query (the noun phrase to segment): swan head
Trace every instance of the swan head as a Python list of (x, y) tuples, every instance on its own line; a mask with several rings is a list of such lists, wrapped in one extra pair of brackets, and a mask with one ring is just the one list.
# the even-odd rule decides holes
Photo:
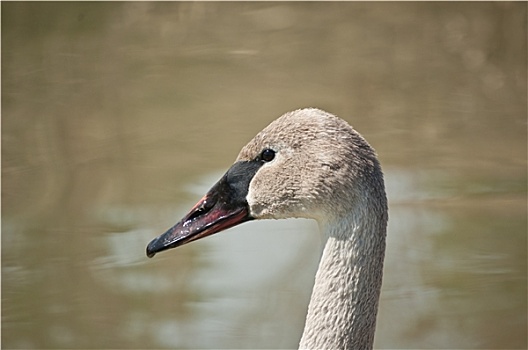
[(181, 221), (149, 244), (147, 248), (147, 255), (151, 257), (158, 252), (179, 246), (253, 219), (312, 218), (319, 222), (336, 220), (358, 209), (370, 205), (382, 212), (385, 203), (375, 203), (376, 198), (385, 197), (381, 169), (375, 153), (366, 140), (345, 121), (331, 114), (315, 108), (306, 108), (287, 113), (274, 121), (254, 137), (241, 151), (232, 167), (190, 211)]
[(273, 159), (264, 163), (256, 173), (249, 184), (247, 199), (250, 215), (256, 219), (278, 219), (295, 217), (312, 218), (319, 221), (333, 219), (349, 212), (364, 199), (375, 176), (381, 173), (380, 167), (374, 152), (365, 139), (343, 120), (319, 109), (309, 108), (287, 113), (273, 122), (258, 134), (241, 151), (236, 162), (260, 159), (271, 151), (274, 155)]

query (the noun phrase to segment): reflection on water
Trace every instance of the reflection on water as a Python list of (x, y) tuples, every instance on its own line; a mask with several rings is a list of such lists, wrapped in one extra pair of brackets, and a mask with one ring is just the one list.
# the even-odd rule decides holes
[(304, 220), (250, 222), (207, 239), (146, 259), (145, 244), (176, 222), (222, 174), (248, 139), (283, 112), (305, 106), (318, 106), (349, 120), (377, 149), (386, 174), (390, 211), (386, 265), (376, 338), (377, 348), (526, 348), (526, 244), (526, 3), (23, 3), (2, 3), (2, 344), (3, 348), (294, 348), (299, 341), (321, 246), (315, 222)]

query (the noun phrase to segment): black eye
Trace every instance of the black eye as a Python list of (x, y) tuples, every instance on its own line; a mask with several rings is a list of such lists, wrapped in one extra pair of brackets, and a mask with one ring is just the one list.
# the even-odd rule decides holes
[(267, 162), (269, 162), (273, 160), (275, 156), (275, 151), (274, 151), (271, 149), (266, 149), (264, 150), (263, 150), (260, 157), (262, 161)]

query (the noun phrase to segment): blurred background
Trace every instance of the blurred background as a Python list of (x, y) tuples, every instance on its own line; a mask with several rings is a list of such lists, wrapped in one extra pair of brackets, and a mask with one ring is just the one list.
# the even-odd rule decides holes
[(2, 83), (2, 348), (26, 348), (295, 348), (300, 338), (321, 247), (316, 223), (306, 220), (252, 222), (147, 260), (144, 249), (149, 241), (177, 222), (234, 161), (241, 147), (266, 125), (286, 111), (309, 106), (322, 108), (347, 120), (377, 149), (386, 176), (390, 213), (385, 271), (375, 348), (527, 348), (527, 2), (441, 3), (332, 2), (328, 3), (94, 2), (1, 2)]

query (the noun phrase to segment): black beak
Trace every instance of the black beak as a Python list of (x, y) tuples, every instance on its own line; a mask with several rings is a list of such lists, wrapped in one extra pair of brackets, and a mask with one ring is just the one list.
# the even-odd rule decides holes
[(147, 257), (153, 257), (156, 253), (183, 245), (253, 219), (250, 215), (246, 198), (251, 180), (262, 164), (256, 161), (236, 162), (228, 171), (188, 213), (183, 219), (167, 231), (149, 243), (146, 249)]

